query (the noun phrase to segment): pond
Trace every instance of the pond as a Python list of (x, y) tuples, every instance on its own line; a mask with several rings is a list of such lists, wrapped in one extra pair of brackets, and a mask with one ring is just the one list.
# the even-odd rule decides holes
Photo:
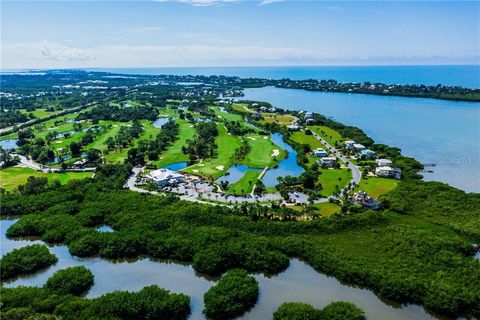
[(280, 147), (288, 152), (288, 157), (283, 159), (278, 165), (278, 167), (270, 169), (266, 172), (262, 180), (266, 187), (273, 187), (278, 184), (277, 177), (283, 177), (288, 175), (293, 176), (298, 176), (305, 171), (296, 161), (297, 153), (290, 145), (283, 140), (283, 136), (279, 133), (274, 133), (271, 138), (272, 142), (276, 145)]
[(161, 126), (167, 123), (170, 119), (171, 118), (165, 117), (161, 117), (163, 118), (159, 118), (153, 122), (153, 126), (157, 128), (161, 128)]
[(18, 139), (5, 139), (7, 140), (2, 140), (0, 141), (0, 145), (3, 149), (8, 150), (16, 149), (18, 147), (17, 145)]
[(163, 168), (174, 171), (179, 171), (187, 167), (188, 166), (188, 162), (177, 162), (163, 167)]
[(219, 178), (214, 182), (219, 183), (223, 181), (228, 181), (230, 185), (231, 184), (234, 184), (244, 176), (245, 172), (250, 171), (262, 171), (261, 169), (255, 168), (251, 168), (245, 165), (235, 165), (230, 167), (225, 175)]
[[(195, 272), (190, 265), (176, 262), (148, 259), (113, 261), (100, 258), (80, 258), (71, 256), (66, 246), (51, 246), (49, 250), (58, 257), (58, 262), (54, 265), (39, 272), (3, 283), (5, 287), (21, 286), (42, 286), (55, 271), (66, 267), (83, 265), (92, 271), (95, 277), (95, 282), (86, 297), (97, 297), (105, 293), (117, 290), (124, 290), (137, 291), (146, 286), (155, 284), (170, 291), (189, 295), (191, 299), (192, 314), (190, 319), (204, 319), (202, 314), (204, 293), (215, 284), (215, 279), (203, 276)], [(341, 283), (333, 277), (329, 277), (316, 271), (305, 263), (297, 259), (292, 259), (289, 266), (284, 272), (272, 277), (267, 277), (262, 274), (254, 275), (260, 286), (260, 292), (259, 301), (251, 311), (244, 315), (241, 319), (271, 319), (274, 311), (282, 303), (292, 301), (300, 301), (308, 303), (320, 308), (331, 302), (341, 300), (349, 301), (354, 303), (364, 310), (369, 320), (436, 319), (418, 305), (400, 305), (387, 302), (381, 300), (369, 290), (348, 286)], [(12, 250), (33, 243), (32, 240), (12, 240), (6, 238), (5, 231), (18, 220), (0, 220), (1, 236), (1, 256)], [(37, 239), (33, 242), (42, 242)]]
[(96, 231), (104, 233), (114, 232), (114, 231), (110, 226), (106, 225), (102, 225), (98, 227), (97, 226)]

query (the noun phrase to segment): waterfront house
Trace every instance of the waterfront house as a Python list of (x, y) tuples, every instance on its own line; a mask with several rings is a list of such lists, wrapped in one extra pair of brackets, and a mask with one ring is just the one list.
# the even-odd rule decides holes
[(360, 151), (365, 149), (367, 148), (363, 145), (358, 143), (354, 143), (353, 146), (353, 148), (357, 150), (358, 151)]
[(353, 147), (356, 143), (356, 142), (352, 140), (347, 140), (349, 141), (345, 141), (344, 144), (347, 149), (349, 149), (353, 148)]
[(399, 168), (393, 168), (389, 166), (380, 166), (382, 167), (377, 167), (375, 170), (375, 174), (380, 177), (392, 178), (396, 179), (400, 179), (401, 177), (401, 169)]
[(167, 185), (172, 186), (176, 185), (184, 180), (184, 179), (183, 175), (171, 170), (165, 169), (157, 169), (159, 170), (150, 171), (152, 172), (148, 173), (146, 179), (154, 183), (159, 187), (163, 187)]
[(336, 166), (337, 162), (336, 158), (334, 157), (324, 157), (318, 160), (317, 159), (317, 163), (323, 168), (333, 168)]
[(353, 204), (360, 205), (366, 208), (375, 210), (379, 208), (381, 204), (380, 202), (370, 197), (366, 192), (360, 191), (356, 193), (355, 193), (347, 199)]
[(392, 161), (388, 159), (385, 159), (381, 158), (383, 159), (378, 159), (375, 161), (378, 167), (387, 167), (392, 166)]
[(322, 148), (318, 148), (316, 149), (312, 152), (313, 156), (318, 157), (328, 157), (328, 152), (326, 151)]
[(376, 153), (373, 151), (369, 149), (363, 149), (365, 150), (361, 150), (359, 155), (361, 159), (367, 159), (365, 160), (374, 159), (376, 157)]
[(290, 125), (286, 126), (287, 130), (292, 131), (296, 131), (300, 130), (300, 127), (297, 125)]

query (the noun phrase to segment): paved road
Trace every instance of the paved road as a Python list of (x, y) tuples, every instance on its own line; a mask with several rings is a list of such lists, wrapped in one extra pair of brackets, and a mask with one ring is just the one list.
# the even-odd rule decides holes
[(358, 185), (361, 179), (361, 173), (358, 167), (356, 166), (351, 162), (344, 156), (334, 147), (324, 140), (321, 136), (316, 133), (312, 131), (313, 136), (318, 140), (325, 146), (331, 150), (331, 153), (337, 157), (348, 166), (351, 170), (352, 174), (352, 178), (350, 182), (350, 183), (354, 183)]

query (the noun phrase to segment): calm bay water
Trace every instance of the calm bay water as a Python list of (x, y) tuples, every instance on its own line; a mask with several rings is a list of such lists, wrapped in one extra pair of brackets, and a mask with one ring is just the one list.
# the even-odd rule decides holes
[(434, 65), (430, 66), (336, 66), (300, 67), (296, 66), (292, 67), (201, 67), (169, 68), (134, 68), (92, 69), (93, 70), (129, 74), (135, 74), (158, 75), (162, 74), (185, 75), (214, 75), (237, 76), (244, 78), (252, 77), (274, 79), (288, 78), (297, 80), (312, 79), (334, 79), (341, 82), (362, 82), (366, 81), (393, 84), (414, 84), (435, 85), (439, 84), (475, 88), (480, 88), (480, 65), (455, 65), (451, 66)]
[[(58, 257), (58, 262), (52, 266), (30, 275), (24, 276), (2, 284), (7, 287), (22, 286), (43, 286), (47, 280), (56, 271), (67, 267), (83, 265), (92, 271), (95, 277), (94, 286), (87, 292), (87, 297), (97, 297), (105, 293), (117, 290), (137, 291), (148, 285), (156, 284), (173, 292), (186, 294), (190, 296), (192, 313), (189, 319), (204, 319), (202, 314), (203, 304), (203, 296), (208, 289), (215, 284), (215, 279), (207, 278), (196, 273), (191, 265), (173, 262), (144, 259), (128, 261), (112, 261), (97, 257), (91, 258), (80, 258), (71, 256), (66, 246), (51, 246), (49, 250)], [(259, 300), (253, 309), (240, 318), (245, 319), (271, 319), (273, 313), (282, 303), (297, 301), (305, 302), (321, 308), (331, 302), (342, 300), (353, 302), (364, 310), (369, 320), (441, 319), (427, 313), (422, 307), (415, 305), (401, 305), (381, 300), (369, 290), (349, 286), (341, 283), (333, 277), (329, 277), (316, 271), (305, 263), (296, 259), (292, 259), (289, 266), (284, 272), (272, 277), (267, 277), (262, 274), (254, 275), (260, 285), (260, 295)], [(18, 220), (0, 220), (0, 226), (1, 256), (16, 248), (18, 248), (34, 242), (26, 240), (14, 240), (6, 238), (6, 230)], [(36, 239), (35, 243), (42, 243)]]
[(319, 113), (348, 125), (356, 126), (362, 129), (377, 142), (399, 147), (405, 155), (412, 156), (423, 163), (435, 163), (436, 167), (426, 167), (434, 173), (423, 173), (425, 180), (432, 180), (441, 181), (469, 192), (480, 192), (480, 103), (451, 101), (417, 98), (392, 97), (369, 95), (319, 92), (269, 87), (255, 89), (246, 89), (244, 99), (266, 101), (276, 106), (294, 110), (306, 110)]

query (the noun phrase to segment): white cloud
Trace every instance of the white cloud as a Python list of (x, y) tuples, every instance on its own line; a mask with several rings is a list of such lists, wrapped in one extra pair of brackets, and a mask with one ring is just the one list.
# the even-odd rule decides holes
[(261, 6), (275, 3), (279, 2), (283, 2), (285, 0), (261, 0), (259, 4)]
[(63, 61), (76, 61), (91, 60), (95, 60), (95, 56), (85, 50), (63, 46), (58, 44), (52, 44), (44, 41), (42, 48), (40, 49), (40, 53), (43, 57), (54, 60)]

